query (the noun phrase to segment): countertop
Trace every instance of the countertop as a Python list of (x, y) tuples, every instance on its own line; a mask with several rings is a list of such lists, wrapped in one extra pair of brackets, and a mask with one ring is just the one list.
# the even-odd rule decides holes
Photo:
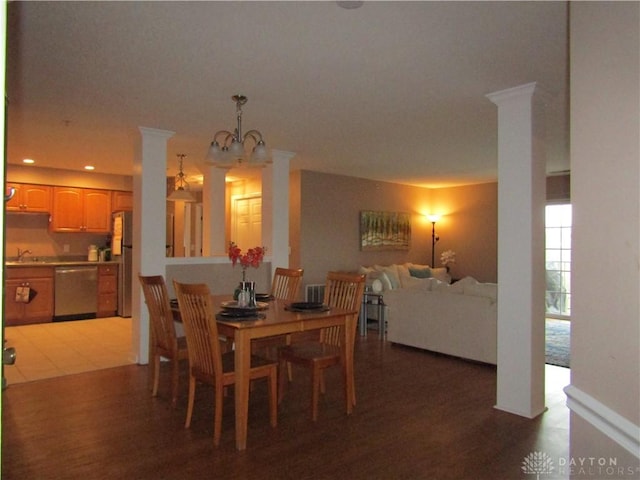
[(119, 261), (112, 261), (92, 262), (84, 260), (51, 260), (44, 259), (40, 260), (26, 260), (21, 262), (15, 261), (6, 261), (4, 265), (8, 268), (31, 267), (47, 267), (70, 266), (93, 266), (115, 264), (119, 264)]

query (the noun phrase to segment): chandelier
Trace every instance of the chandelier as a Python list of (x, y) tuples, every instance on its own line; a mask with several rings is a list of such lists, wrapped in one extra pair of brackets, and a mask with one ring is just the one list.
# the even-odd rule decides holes
[[(270, 154), (266, 146), (261, 133), (257, 130), (250, 130), (243, 134), (242, 129), (242, 106), (247, 103), (247, 97), (239, 94), (231, 97), (236, 104), (237, 126), (234, 132), (223, 130), (216, 132), (205, 159), (205, 163), (224, 168), (237, 166), (258, 167), (262, 167), (271, 162)], [(252, 144), (254, 145), (250, 153), (247, 153)]]
[(178, 154), (177, 156), (179, 159), (179, 173), (175, 177), (174, 186), (174, 190), (167, 198), (167, 200), (172, 201), (178, 201), (195, 202), (196, 199), (190, 191), (189, 183), (186, 181), (185, 176), (183, 172), (183, 160), (186, 155), (184, 154)]

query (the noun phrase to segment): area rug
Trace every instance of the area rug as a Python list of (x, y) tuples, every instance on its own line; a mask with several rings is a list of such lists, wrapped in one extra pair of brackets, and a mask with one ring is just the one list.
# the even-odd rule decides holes
[(568, 368), (570, 367), (570, 321), (562, 320), (546, 319), (546, 363)]

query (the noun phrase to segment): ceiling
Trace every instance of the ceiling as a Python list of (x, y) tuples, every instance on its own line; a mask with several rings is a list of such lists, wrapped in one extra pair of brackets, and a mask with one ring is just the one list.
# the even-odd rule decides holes
[(33, 158), (38, 166), (79, 170), (90, 162), (98, 172), (130, 175), (141, 125), (176, 132), (168, 144), (168, 175), (177, 173), (177, 154), (185, 154), (185, 172), (195, 175), (216, 130), (235, 128), (235, 105), (230, 97), (238, 92), (249, 97), (243, 113), (243, 129), (260, 129), (270, 148), (295, 152), (292, 168), (431, 187), (490, 182), (497, 178), (497, 109), (485, 96), (490, 93), (536, 81), (544, 93), (546, 111), (547, 172), (568, 170), (568, 45), (567, 2), (365, 2), (358, 8), (346, 9), (332, 2), (52, 2), (9, 2), (8, 11), (7, 91), (8, 99), (8, 163), (20, 163), (23, 158)]

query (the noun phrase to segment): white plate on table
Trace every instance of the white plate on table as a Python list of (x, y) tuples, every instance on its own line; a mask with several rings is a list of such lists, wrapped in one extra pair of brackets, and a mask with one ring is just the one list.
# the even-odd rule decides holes
[(269, 304), (264, 302), (256, 302), (256, 307), (240, 306), (237, 301), (226, 301), (221, 303), (221, 307), (225, 310), (242, 311), (253, 312), (268, 309)]

